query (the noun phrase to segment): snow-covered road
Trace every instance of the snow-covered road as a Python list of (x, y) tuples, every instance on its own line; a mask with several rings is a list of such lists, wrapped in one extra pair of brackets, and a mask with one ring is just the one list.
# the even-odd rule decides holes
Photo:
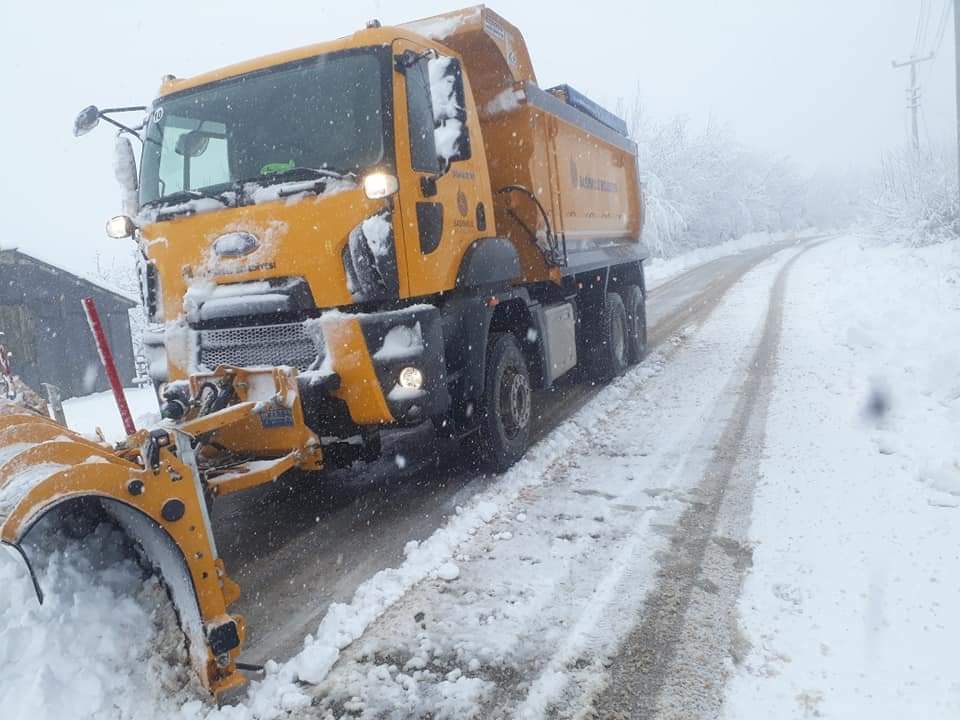
[[(604, 389), (566, 386), (538, 398), (538, 442), (521, 462), (501, 477), (483, 477), (416, 447), (431, 445), (418, 435), (392, 438), (390, 460), (358, 476), (339, 476), (325, 486), (280, 485), (217, 503), (218, 540), (228, 567), (244, 586), (241, 608), (252, 630), (246, 660), (275, 659), (242, 706), (217, 710), (189, 699), (190, 689), (145, 699), (158, 718), (264, 720), (282, 717), (449, 718), (654, 718), (955, 717), (960, 715), (960, 685), (951, 669), (960, 623), (951, 610), (960, 589), (960, 465), (960, 249), (949, 245), (910, 250), (848, 235), (755, 249), (712, 261), (665, 282), (649, 295), (653, 352), (643, 364)], [(43, 637), (64, 637), (70, 616), (23, 610), (28, 592), (18, 592), (0, 613), (0, 657), (17, 657), (13, 643), (43, 622)], [(0, 675), (0, 700), (39, 696), (30, 674), (52, 674), (35, 643), (18, 675)], [(104, 701), (102, 716), (129, 717), (133, 703)], [(134, 686), (157, 694), (164, 684), (137, 681), (138, 668), (127, 668)], [(53, 716), (27, 707), (17, 718)]]
[[(719, 705), (724, 655), (742, 571), (749, 502), (721, 511), (726, 490), (755, 466), (763, 408), (771, 380), (771, 358), (778, 341), (780, 305), (789, 264), (809, 246), (787, 249), (761, 262), (720, 299), (714, 298), (685, 320), (641, 367), (600, 392), (570, 420), (558, 427), (524, 460), (476, 498), (448, 528), (444, 548), (452, 560), (401, 595), (343, 651), (331, 673), (323, 677), (334, 657), (320, 658), (312, 646), (287, 666), (301, 676), (323, 681), (311, 691), (325, 711), (375, 717), (577, 717), (588, 711), (602, 716), (649, 717), (675, 686), (686, 707), (705, 711)], [(713, 581), (702, 572), (704, 562), (718, 554), (729, 560)], [(706, 628), (687, 627), (689, 611), (713, 622)], [(697, 610), (697, 593), (721, 598)], [(420, 548), (412, 548), (404, 566), (418, 566)], [(373, 592), (364, 592), (363, 604), (380, 600)], [(706, 583), (727, 583), (730, 593)], [(704, 698), (697, 685), (714, 688)], [(694, 650), (700, 662), (686, 658)]]
[[(349, 602), (361, 583), (379, 571), (398, 566), (404, 560), (403, 549), (410, 540), (425, 540), (475, 495), (499, 483), (501, 479), (479, 475), (451, 453), (437, 459), (432, 432), (427, 430), (387, 440), (387, 461), (367, 468), (363, 473), (339, 473), (322, 486), (297, 484), (268, 487), (224, 498), (216, 504), (214, 519), (218, 545), (232, 576), (242, 585), (243, 594), (237, 608), (247, 619), (250, 636), (245, 659), (255, 662), (286, 659), (301, 649), (303, 636), (314, 631), (332, 602)], [(713, 260), (661, 282), (651, 290), (648, 305), (651, 348), (662, 348), (683, 327), (703, 319), (746, 272), (793, 241), (749, 248)], [(598, 394), (598, 388), (568, 383), (537, 397), (535, 439), (541, 439)], [(396, 455), (404, 467), (398, 471)]]

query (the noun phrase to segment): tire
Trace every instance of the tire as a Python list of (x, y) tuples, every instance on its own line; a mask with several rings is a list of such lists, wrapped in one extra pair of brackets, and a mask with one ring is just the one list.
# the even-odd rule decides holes
[(643, 294), (637, 285), (627, 285), (623, 291), (623, 301), (626, 313), (628, 338), (627, 349), (627, 358), (630, 365), (638, 364), (646, 354), (647, 348), (647, 331), (645, 301)]
[(528, 446), (530, 437), (532, 393), (527, 363), (514, 336), (507, 333), (492, 333), (488, 343), (486, 365), (486, 375), (478, 441), (479, 460), (484, 468), (497, 473), (505, 471), (522, 457)]
[(597, 326), (599, 331), (595, 336), (593, 345), (590, 349), (591, 359), (590, 376), (595, 382), (604, 383), (621, 374), (628, 367), (628, 329), (626, 309), (620, 295), (614, 292), (608, 292), (600, 312), (599, 322)]

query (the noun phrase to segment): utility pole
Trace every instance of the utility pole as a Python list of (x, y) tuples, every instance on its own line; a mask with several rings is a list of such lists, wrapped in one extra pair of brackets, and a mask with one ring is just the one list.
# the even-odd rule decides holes
[[(935, 59), (932, 53), (926, 56), (920, 57), (913, 56), (908, 60), (901, 62), (893, 61), (892, 65), (894, 69), (910, 66), (910, 86), (907, 91), (908, 104), (907, 108), (911, 111), (912, 129), (912, 143), (915, 151), (919, 151), (920, 144), (918, 118), (920, 103), (920, 90), (917, 81), (917, 66), (921, 63)], [(960, 0), (955, 0), (956, 4), (960, 5)]]

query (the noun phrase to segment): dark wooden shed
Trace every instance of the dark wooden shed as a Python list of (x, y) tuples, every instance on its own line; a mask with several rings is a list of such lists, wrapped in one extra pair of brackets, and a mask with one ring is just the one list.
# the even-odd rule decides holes
[(0, 330), (5, 334), (0, 340), (12, 354), (13, 371), (35, 390), (42, 391), (41, 383), (50, 383), (59, 387), (65, 399), (109, 389), (81, 304), (81, 298), (89, 296), (95, 298), (123, 383), (130, 384), (136, 373), (131, 337), (129, 310), (138, 304), (134, 299), (16, 249), (0, 249)]

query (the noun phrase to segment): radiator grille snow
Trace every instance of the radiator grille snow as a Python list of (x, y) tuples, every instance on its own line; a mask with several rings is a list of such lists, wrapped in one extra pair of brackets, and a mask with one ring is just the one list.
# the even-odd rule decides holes
[(302, 371), (308, 369), (322, 352), (307, 333), (303, 323), (294, 323), (209, 330), (199, 331), (200, 363), (211, 371), (219, 365), (231, 365), (241, 367), (276, 366), (292, 366)]

